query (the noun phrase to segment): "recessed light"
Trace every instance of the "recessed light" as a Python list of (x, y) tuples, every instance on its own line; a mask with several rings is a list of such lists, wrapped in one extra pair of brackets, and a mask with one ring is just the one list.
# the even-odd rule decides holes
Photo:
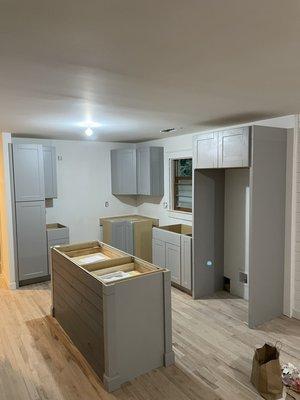
[(166, 128), (168, 129), (163, 129), (159, 131), (162, 133), (170, 133), (176, 131), (176, 128)]
[(85, 130), (85, 134), (88, 136), (94, 135), (93, 134), (93, 130), (89, 127)]

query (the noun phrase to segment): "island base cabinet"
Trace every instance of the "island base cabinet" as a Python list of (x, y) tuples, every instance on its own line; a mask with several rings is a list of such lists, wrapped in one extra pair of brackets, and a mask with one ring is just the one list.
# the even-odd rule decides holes
[[(110, 392), (116, 390), (122, 384), (154, 369), (174, 364), (174, 354), (172, 348), (171, 297), (171, 283), (170, 272), (124, 253), (118, 255), (114, 258), (93, 264), (85, 265), (79, 265), (78, 256), (95, 254), (95, 243), (89, 248), (83, 244), (82, 248), (78, 245), (65, 246), (67, 250), (64, 255), (64, 246), (59, 246), (52, 249), (52, 311), (53, 315), (102, 381), (106, 390)], [(139, 269), (139, 274), (126, 279), (103, 284), (102, 273), (106, 270), (110, 273), (119, 269), (127, 272), (134, 263)], [(106, 255), (118, 250), (101, 243)]]

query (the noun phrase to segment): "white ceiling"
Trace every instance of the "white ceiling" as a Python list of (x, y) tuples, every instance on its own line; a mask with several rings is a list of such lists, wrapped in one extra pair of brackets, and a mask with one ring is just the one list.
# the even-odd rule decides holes
[(182, 128), (179, 134), (294, 113), (300, 111), (300, 0), (83, 0), (25, 0), (0, 0), (0, 130), (33, 136), (70, 139), (84, 138), (81, 122), (91, 120), (101, 123), (101, 127), (95, 129), (93, 139), (102, 140), (136, 141), (160, 137), (160, 129), (172, 127)]

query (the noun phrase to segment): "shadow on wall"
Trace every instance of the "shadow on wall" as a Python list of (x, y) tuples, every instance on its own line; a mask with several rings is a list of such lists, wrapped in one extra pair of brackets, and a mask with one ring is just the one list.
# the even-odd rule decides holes
[(137, 200), (136, 200), (135, 196), (118, 195), (114, 195), (119, 201), (130, 206), (136, 207)]
[(150, 203), (159, 205), (160, 204), (163, 197), (161, 196), (157, 197), (153, 196), (138, 196), (136, 202), (136, 206), (139, 206), (145, 203)]

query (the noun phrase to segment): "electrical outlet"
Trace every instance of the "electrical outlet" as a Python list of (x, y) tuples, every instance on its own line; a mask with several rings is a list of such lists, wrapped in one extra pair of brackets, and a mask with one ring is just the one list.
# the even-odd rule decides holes
[(109, 202), (107, 201), (105, 201), (105, 204), (104, 204), (106, 208), (109, 207)]

